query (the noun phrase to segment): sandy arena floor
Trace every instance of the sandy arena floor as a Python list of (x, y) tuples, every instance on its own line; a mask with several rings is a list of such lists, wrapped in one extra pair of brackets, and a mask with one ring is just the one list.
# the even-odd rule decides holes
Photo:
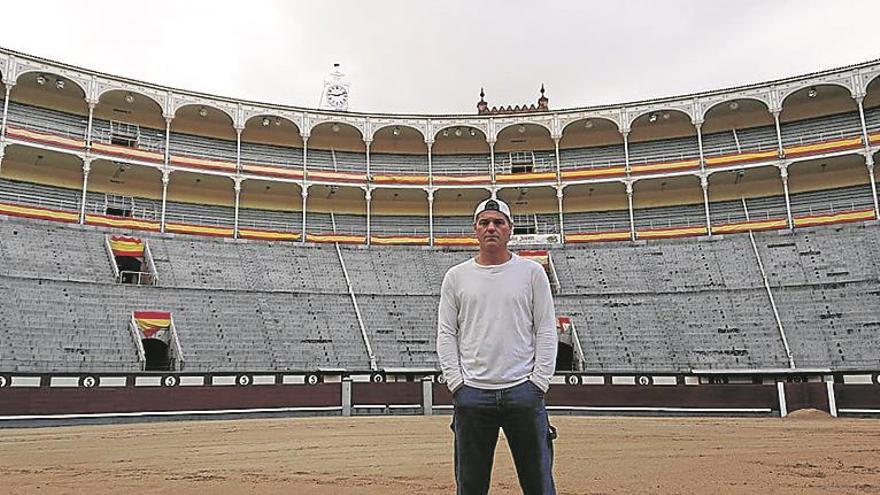
[[(227, 493), (232, 494), (454, 494), (449, 417), (403, 417), (319, 418), (153, 423), (148, 424), (27, 429), (0, 429), (0, 494), (81, 494), (114, 493), (163, 494)], [(786, 419), (554, 417), (552, 422), (560, 429), (555, 472), (559, 494), (880, 494), (880, 420), (833, 420), (809, 413)], [(497, 454), (491, 494), (519, 493), (510, 456), (502, 438)]]

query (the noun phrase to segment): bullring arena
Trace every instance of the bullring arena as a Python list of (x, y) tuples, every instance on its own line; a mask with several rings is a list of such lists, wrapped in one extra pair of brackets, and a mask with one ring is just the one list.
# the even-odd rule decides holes
[[(84, 493), (138, 490), (148, 493), (452, 493), (450, 395), (439, 374), (434, 342), (439, 284), (447, 268), (475, 254), (470, 215), (476, 202), (492, 195), (511, 204), (516, 226), (512, 247), (544, 267), (556, 297), (560, 358), (546, 403), (560, 435), (555, 447), (559, 493), (880, 493), (880, 374), (880, 214), (874, 169), (880, 135), (880, 62), (872, 62), (735, 88), (624, 104), (555, 110), (542, 90), (534, 105), (491, 107), (482, 94), (473, 115), (404, 115), (293, 107), (231, 99), (137, 81), (0, 49), (3, 104), (0, 150), (0, 470), (6, 493)], [(507, 450), (499, 447), (493, 493), (515, 493), (517, 486)]]

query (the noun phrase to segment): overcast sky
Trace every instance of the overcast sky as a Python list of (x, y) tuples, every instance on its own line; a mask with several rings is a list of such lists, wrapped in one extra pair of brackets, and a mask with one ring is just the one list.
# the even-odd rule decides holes
[(257, 101), (315, 107), (332, 63), (340, 62), (351, 84), (351, 111), (423, 113), (473, 113), (481, 86), (490, 105), (534, 103), (543, 82), (553, 109), (623, 102), (709, 90), (789, 76), (880, 58), (880, 1), (747, 0), (539, 1), (504, 0), (382, 1), (349, 0), (281, 1), (259, 0), (237, 1), (57, 1), (5, 2), (0, 46), (96, 70), (180, 88)]

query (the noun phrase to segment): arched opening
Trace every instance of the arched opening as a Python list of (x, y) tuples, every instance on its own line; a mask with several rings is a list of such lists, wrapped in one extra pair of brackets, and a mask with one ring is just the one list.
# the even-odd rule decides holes
[(555, 234), (559, 233), (558, 216), (558, 205), (555, 188), (550, 187), (507, 187), (498, 191), (496, 195), (510, 206), (513, 217), (514, 228), (513, 235), (526, 235)]
[(565, 126), (560, 143), (560, 169), (577, 169), (600, 168), (614, 166), (623, 166), (625, 162), (625, 153), (623, 145), (623, 138), (616, 123), (610, 120), (602, 118), (587, 118), (574, 121)]
[(666, 229), (674, 227), (701, 227), (706, 225), (702, 191), (699, 178), (692, 175), (672, 177), (663, 177), (636, 181), (633, 190), (634, 223), (637, 230), (647, 230)]
[(301, 168), (303, 157), (303, 141), (299, 127), (293, 122), (285, 117), (269, 114), (263, 114), (251, 117), (246, 122), (241, 135), (241, 161), (245, 170), (248, 170), (247, 164), (260, 165), (271, 165), (295, 168)]
[(455, 126), (441, 129), (435, 134), (435, 140), (432, 150), (434, 175), (488, 175), (490, 171), (489, 145), (485, 133), (476, 127), (464, 126)]
[(49, 134), (63, 137), (69, 140), (65, 144), (71, 147), (76, 147), (84, 144), (87, 130), (88, 110), (83, 89), (73, 81), (62, 76), (47, 72), (28, 72), (18, 76), (16, 84), (11, 91), (7, 119), (7, 134), (13, 136), (16, 128), (22, 128), (40, 134)]
[(690, 115), (678, 110), (667, 109), (652, 111), (641, 115), (632, 122), (629, 138), (629, 152), (630, 164), (634, 169), (638, 169), (639, 165), (653, 163), (676, 162), (700, 157), (695, 125), (692, 124)]
[(165, 123), (160, 104), (150, 97), (142, 94), (126, 90), (112, 90), (102, 94), (96, 107), (95, 105), (92, 138), (93, 142), (141, 149), (158, 153), (164, 153), (165, 143)]
[(149, 338), (147, 339), (142, 339), (142, 342), (145, 354), (145, 371), (167, 371), (171, 370), (171, 365), (170, 348), (168, 344), (158, 339)]
[(374, 134), (371, 149), (371, 173), (383, 173), (424, 174), (428, 173), (427, 162), (427, 146), (423, 134), (417, 129), (402, 125), (380, 127)]
[(709, 166), (727, 162), (713, 162), (712, 157), (766, 150), (773, 150), (777, 148), (774, 119), (765, 103), (759, 100), (742, 98), (721, 102), (711, 107), (705, 114), (702, 129), (703, 150)]
[[(820, 149), (798, 149), (804, 144), (833, 141), (844, 138), (861, 137), (861, 122), (857, 106), (848, 89), (837, 85), (817, 85), (802, 88), (788, 95), (782, 103), (782, 111), (780, 115), (780, 129), (786, 157), (801, 156), (808, 154), (821, 154), (827, 151)], [(855, 148), (862, 149), (861, 145), (856, 143)]]
[(548, 129), (536, 124), (520, 123), (511, 125), (500, 130), (495, 147), (495, 166), (496, 174), (508, 174), (555, 171), (555, 146)]
[(324, 122), (313, 127), (308, 143), (308, 152), (307, 165), (308, 169), (321, 169), (325, 170), (366, 172), (366, 146), (361, 131), (355, 126), (340, 122)]

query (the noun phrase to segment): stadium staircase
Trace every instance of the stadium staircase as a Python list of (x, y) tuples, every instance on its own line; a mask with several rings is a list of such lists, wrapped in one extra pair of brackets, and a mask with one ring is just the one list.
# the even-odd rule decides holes
[[(378, 368), (375, 355), (365, 326), (364, 321), (346, 266), (339, 243), (334, 243), (337, 255), (345, 280), (358, 323), (367, 354), (369, 358), (370, 369), (377, 372)], [(331, 211), (330, 215), (334, 233), (336, 233), (335, 214)]]

